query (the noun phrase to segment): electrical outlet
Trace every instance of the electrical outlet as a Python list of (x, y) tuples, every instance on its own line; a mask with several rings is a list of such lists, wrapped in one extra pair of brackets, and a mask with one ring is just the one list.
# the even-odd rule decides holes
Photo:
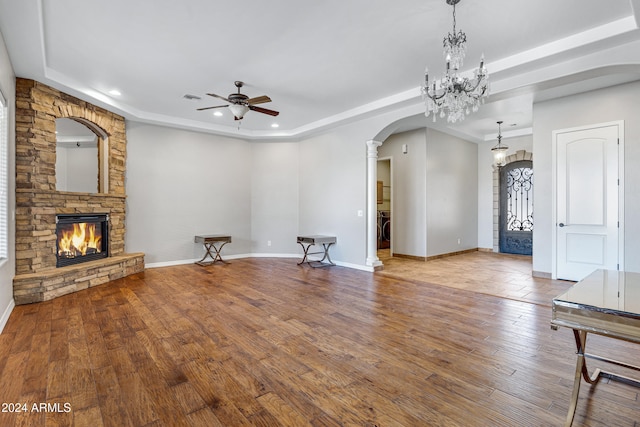
[(271, 246), (271, 242), (269, 239), (267, 242), (267, 246), (271, 247), (269, 246)]
[(457, 244), (460, 245), (461, 244), (461, 240), (459, 237), (457, 240)]

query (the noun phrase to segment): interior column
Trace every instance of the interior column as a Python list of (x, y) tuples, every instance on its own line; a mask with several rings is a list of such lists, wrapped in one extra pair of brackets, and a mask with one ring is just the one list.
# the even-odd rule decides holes
[(376, 269), (382, 267), (382, 263), (377, 256), (377, 196), (376, 191), (378, 148), (383, 143), (375, 140), (370, 140), (366, 142), (367, 148), (367, 255), (366, 264)]

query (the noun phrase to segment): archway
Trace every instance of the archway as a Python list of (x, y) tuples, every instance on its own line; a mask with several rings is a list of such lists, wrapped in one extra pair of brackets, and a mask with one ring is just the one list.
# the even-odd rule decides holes
[(419, 114), (412, 114), (395, 120), (383, 128), (370, 140), (366, 141), (367, 149), (367, 239), (367, 253), (366, 264), (375, 269), (379, 269), (384, 266), (377, 255), (377, 244), (378, 236), (377, 229), (378, 225), (377, 208), (377, 172), (378, 152), (379, 148), (389, 136), (395, 133), (407, 131), (427, 127), (427, 119), (421, 111)]
[(532, 162), (528, 160), (521, 160), (506, 164), (500, 170), (499, 195), (500, 199), (499, 208), (499, 244), (501, 253), (506, 253), (532, 256), (533, 208), (533, 175)]
[[(493, 242), (493, 252), (500, 252), (500, 223), (499, 210), (494, 210), (493, 227), (493, 233), (494, 237)], [(505, 160), (505, 166), (515, 162), (526, 161), (533, 162), (533, 154), (525, 150), (520, 150), (515, 153), (506, 157)], [(494, 166), (493, 177), (494, 188), (493, 189), (493, 197), (494, 206), (500, 206), (500, 168)]]

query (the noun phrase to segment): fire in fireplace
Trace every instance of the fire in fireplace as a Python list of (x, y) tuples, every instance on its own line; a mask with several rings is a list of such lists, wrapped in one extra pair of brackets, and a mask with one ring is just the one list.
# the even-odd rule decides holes
[(57, 260), (56, 267), (61, 267), (93, 260), (104, 258), (108, 256), (108, 224), (109, 218), (107, 214), (60, 214), (56, 216), (56, 227), (57, 241), (56, 248)]

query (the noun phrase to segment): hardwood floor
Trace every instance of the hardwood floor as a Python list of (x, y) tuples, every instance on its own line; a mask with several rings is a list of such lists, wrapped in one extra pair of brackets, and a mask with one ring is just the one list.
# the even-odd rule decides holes
[[(559, 426), (564, 421), (571, 392), (575, 359), (573, 339), (568, 330), (551, 331), (549, 306), (412, 280), (336, 267), (318, 269), (296, 266), (296, 259), (235, 259), (232, 264), (203, 267), (192, 265), (159, 268), (47, 302), (16, 307), (0, 337), (0, 402), (26, 404), (27, 412), (0, 412), (0, 426), (412, 426)], [(601, 382), (595, 389), (583, 384), (575, 426), (637, 426), (640, 418), (637, 389), (624, 384)], [(624, 360), (638, 352), (633, 346), (596, 337), (589, 342), (592, 351), (607, 349), (612, 357)], [(484, 272), (456, 271), (460, 278), (483, 288)]]
[(440, 284), (445, 286), (538, 304), (550, 306), (553, 298), (565, 292), (574, 283), (565, 281), (544, 279), (532, 277), (532, 266), (531, 257), (525, 256), (476, 251), (454, 256), (448, 256), (427, 261), (412, 260), (404, 258), (391, 257), (389, 249), (378, 251), (378, 257), (384, 262), (384, 269), (380, 273), (388, 276), (423, 282)]

